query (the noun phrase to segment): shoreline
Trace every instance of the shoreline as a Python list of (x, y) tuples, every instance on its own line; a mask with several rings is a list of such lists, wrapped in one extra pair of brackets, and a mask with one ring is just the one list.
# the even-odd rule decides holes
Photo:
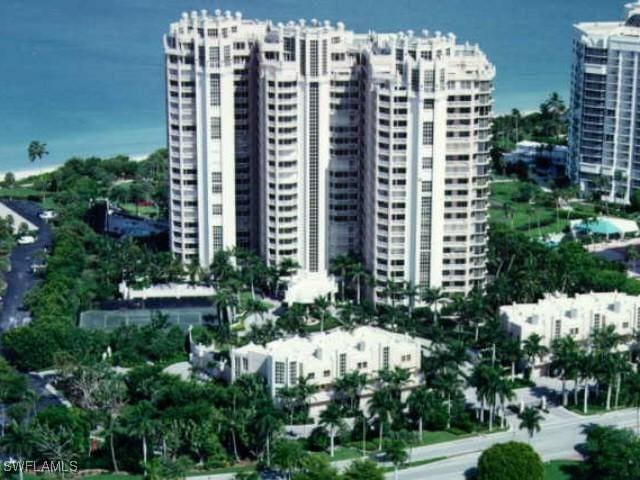
[[(0, 171), (0, 181), (2, 181), (7, 173), (13, 173), (17, 182), (28, 178), (41, 175), (51, 173), (55, 171), (64, 165), (64, 162), (56, 165), (46, 165), (38, 168), (38, 167), (27, 168), (16, 170), (6, 170)], [(147, 154), (141, 154), (128, 156), (130, 161), (135, 162), (139, 162), (145, 160), (151, 153)]]

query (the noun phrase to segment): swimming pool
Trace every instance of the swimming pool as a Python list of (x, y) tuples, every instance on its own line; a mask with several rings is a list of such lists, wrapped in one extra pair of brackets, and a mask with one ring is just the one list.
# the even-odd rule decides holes
[(576, 228), (583, 232), (588, 232), (592, 234), (598, 234), (605, 235), (618, 234), (623, 233), (621, 229), (608, 220), (602, 219), (597, 219), (586, 223), (580, 222)]

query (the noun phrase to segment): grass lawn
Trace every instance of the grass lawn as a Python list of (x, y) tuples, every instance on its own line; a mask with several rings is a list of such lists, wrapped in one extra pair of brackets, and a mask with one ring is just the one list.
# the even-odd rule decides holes
[[(537, 185), (531, 184), (534, 195), (538, 198), (532, 202), (525, 202), (519, 201), (515, 198), (520, 190), (527, 183), (517, 180), (506, 182), (491, 183), (490, 217), (491, 222), (507, 224), (528, 235), (536, 238), (544, 235), (562, 232), (568, 226), (567, 211), (558, 211), (547, 202), (541, 201), (540, 196), (546, 195)], [(569, 214), (569, 219), (589, 217), (593, 217), (597, 214), (592, 204), (574, 202), (571, 205), (573, 209)], [(512, 208), (508, 216), (503, 207), (506, 203)]]
[(193, 471), (187, 474), (187, 479), (191, 476), (215, 475), (219, 474), (230, 473), (245, 472), (254, 471), (255, 469), (254, 465), (237, 465), (239, 466), (234, 466), (215, 469), (211, 469), (200, 471)]
[(326, 457), (329, 461), (333, 462), (338, 461), (358, 458), (362, 457), (362, 450), (355, 447), (346, 447), (336, 446), (333, 459), (331, 458), (328, 452), (311, 452), (311, 455), (321, 456)]
[(625, 405), (622, 405), (617, 408), (613, 406), (607, 411), (604, 406), (599, 405), (595, 404), (589, 404), (587, 414), (583, 413), (583, 405), (580, 400), (580, 402), (578, 406), (571, 404), (566, 407), (569, 410), (580, 415), (587, 416), (594, 415), (611, 412), (624, 409), (631, 408)]
[(136, 215), (144, 217), (153, 218), (157, 217), (158, 213), (158, 208), (155, 206), (140, 206), (136, 207), (136, 205), (132, 203), (124, 203), (119, 206), (132, 215)]
[(571, 472), (572, 468), (580, 464), (580, 461), (562, 460), (556, 460), (544, 464), (544, 480), (572, 480), (574, 477)]
[[(401, 470), (419, 466), (428, 464), (443, 460), (448, 457), (437, 457), (433, 458), (406, 463), (398, 469)], [(395, 470), (394, 467), (387, 467), (383, 469), (386, 472), (392, 472)]]
[[(143, 477), (139, 475), (114, 474), (113, 474), (101, 474), (99, 475), (82, 477), (85, 478), (95, 480), (143, 480)], [(24, 478), (26, 480), (35, 480), (42, 479), (42, 476), (29, 475), (25, 475)]]
[(16, 186), (11, 188), (0, 188), (0, 197), (5, 198), (23, 199), (32, 196), (41, 196), (42, 192), (33, 188)]

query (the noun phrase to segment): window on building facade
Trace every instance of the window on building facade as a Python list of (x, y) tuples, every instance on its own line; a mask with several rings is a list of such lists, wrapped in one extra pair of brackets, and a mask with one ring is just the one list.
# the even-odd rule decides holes
[(220, 74), (212, 74), (210, 77), (210, 102), (211, 106), (220, 106)]
[(559, 338), (561, 335), (561, 320), (557, 319), (558, 320), (555, 320), (554, 334), (554, 338)]
[(221, 124), (220, 117), (212, 117), (211, 120), (211, 139), (217, 140), (221, 138)]
[(275, 362), (275, 383), (278, 384), (284, 384), (285, 382), (285, 363), (283, 362)]
[(347, 366), (347, 357), (346, 353), (341, 353), (339, 357), (339, 375), (342, 376), (346, 374)]
[(235, 376), (237, 377), (241, 376), (242, 373), (241, 368), (241, 361), (240, 357), (236, 357), (235, 366), (234, 364)]
[(244, 357), (246, 358), (242, 358), (242, 367), (243, 371), (248, 371), (249, 367), (249, 365), (248, 358)]
[(213, 248), (214, 252), (221, 251), (223, 248), (223, 226), (212, 226), (212, 238)]
[(383, 349), (382, 368), (384, 369), (388, 369), (389, 367), (390, 352), (390, 348), (386, 345)]
[(330, 377), (331, 374), (330, 370), (324, 370), (323, 375), (325, 377)]
[(598, 330), (600, 327), (601, 317), (599, 313), (595, 313), (597, 314), (594, 314), (593, 323), (593, 328), (594, 330)]
[(297, 382), (298, 377), (297, 370), (298, 365), (297, 362), (293, 361), (289, 363), (289, 381), (290, 385), (295, 385)]
[(211, 47), (209, 51), (209, 58), (210, 66), (213, 68), (219, 68), (220, 66), (220, 52), (219, 47)]
[(433, 145), (433, 122), (423, 122), (423, 133), (422, 131), (423, 139), (423, 145)]
[(220, 172), (212, 172), (212, 193), (222, 193), (222, 173)]

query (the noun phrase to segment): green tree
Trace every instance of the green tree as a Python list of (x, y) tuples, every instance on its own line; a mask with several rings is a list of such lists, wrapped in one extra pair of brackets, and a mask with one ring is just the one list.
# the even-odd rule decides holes
[(371, 397), (369, 403), (369, 412), (371, 416), (375, 418), (378, 424), (379, 438), (379, 442), (378, 449), (382, 451), (384, 431), (385, 426), (389, 427), (393, 415), (397, 409), (396, 399), (391, 389), (386, 386), (375, 391)]
[(627, 390), (632, 404), (636, 409), (636, 427), (637, 433), (640, 437), (640, 372), (633, 372), (627, 380)]
[(356, 371), (346, 373), (346, 374), (336, 379), (334, 386), (334, 395), (337, 401), (346, 407), (346, 408), (349, 413), (353, 413), (357, 411), (362, 391), (367, 385), (367, 375)]
[(423, 431), (425, 422), (429, 420), (430, 416), (436, 416), (436, 410), (435, 405), (436, 401), (434, 392), (430, 392), (424, 385), (421, 385), (414, 389), (413, 389), (407, 400), (407, 406), (409, 415), (418, 422), (419, 439), (422, 443), (423, 437)]
[(307, 453), (305, 452), (301, 443), (293, 440), (280, 439), (274, 443), (272, 461), (274, 466), (280, 469), (286, 476), (286, 478), (291, 479), (294, 474), (301, 468), (304, 463)]
[(10, 456), (14, 457), (17, 461), (16, 467), (18, 470), (20, 480), (24, 478), (23, 466), (25, 461), (32, 457), (37, 445), (37, 435), (32, 423), (28, 421), (24, 421), (18, 422), (14, 420), (5, 431), (5, 435), (0, 438), (0, 450)]
[(312, 307), (313, 316), (320, 321), (320, 331), (323, 332), (324, 330), (324, 326), (328, 313), (328, 311), (332, 304), (328, 297), (320, 296), (315, 298), (313, 302)]
[(401, 440), (396, 439), (385, 442), (384, 453), (386, 459), (393, 464), (394, 468), (394, 478), (397, 480), (398, 476), (398, 471), (400, 467), (406, 463), (409, 457), (406, 448), (406, 444)]
[(604, 480), (637, 480), (640, 476), (640, 438), (629, 430), (618, 429), (614, 427), (593, 425), (586, 428), (586, 442), (584, 446), (584, 461), (581, 467), (581, 478)]
[(371, 280), (371, 276), (364, 267), (362, 263), (356, 261), (351, 267), (350, 272), (350, 276), (352, 280), (356, 283), (356, 302), (359, 306), (362, 302), (362, 290), (363, 284), (367, 283)]
[(547, 347), (542, 344), (542, 337), (535, 333), (533, 333), (528, 338), (523, 341), (522, 350), (527, 359), (527, 376), (530, 376), (535, 364), (536, 359), (542, 361), (549, 351)]
[(126, 406), (123, 411), (120, 424), (125, 432), (140, 439), (142, 451), (143, 464), (146, 470), (148, 459), (148, 443), (149, 439), (154, 437), (157, 431), (158, 426), (157, 422), (154, 418), (155, 409), (153, 405), (150, 401), (144, 400), (134, 405)]
[(4, 177), (3, 186), (6, 188), (11, 188), (15, 185), (16, 181), (15, 175), (11, 172), (7, 172)]
[[(31, 163), (33, 163), (37, 160), (41, 160), (45, 156), (49, 154), (46, 143), (34, 140), (35, 141), (31, 141), (28, 147), (28, 158)], [(42, 189), (43, 201), (44, 201), (46, 189), (46, 183), (44, 180), (42, 183)]]
[(336, 469), (332, 467), (329, 461), (324, 457), (316, 455), (307, 455), (301, 463), (300, 470), (293, 475), (293, 480), (339, 480), (340, 477)]
[(330, 456), (334, 458), (335, 448), (335, 435), (341, 430), (345, 428), (345, 424), (340, 407), (335, 403), (331, 402), (320, 414), (320, 425), (324, 426), (329, 433), (330, 441)]
[(345, 285), (347, 281), (350, 271), (354, 263), (354, 259), (350, 255), (346, 254), (340, 254), (332, 258), (330, 262), (331, 266), (331, 272), (338, 276), (340, 283), (340, 298), (343, 302), (345, 299)]
[(526, 407), (522, 412), (517, 415), (520, 420), (519, 429), (523, 429), (527, 430), (529, 441), (531, 441), (533, 437), (536, 432), (540, 432), (541, 428), (541, 424), (544, 419), (542, 415), (537, 409), (530, 407)]
[(384, 480), (384, 470), (374, 462), (368, 459), (363, 459), (359, 460), (353, 460), (344, 472), (343, 476), (345, 480)]
[[(574, 391), (577, 395), (578, 387), (579, 363), (580, 351), (577, 343), (570, 335), (554, 340), (551, 351), (553, 355), (552, 365), (552, 369), (559, 373), (562, 383), (562, 397), (563, 406), (567, 406), (568, 402), (568, 392), (566, 386), (567, 380), (574, 380)], [(577, 396), (574, 402), (577, 403)]]
[(482, 453), (478, 462), (478, 469), (477, 480), (543, 480), (544, 476), (544, 467), (540, 457), (533, 448), (526, 444), (517, 442), (508, 442), (494, 445)]

